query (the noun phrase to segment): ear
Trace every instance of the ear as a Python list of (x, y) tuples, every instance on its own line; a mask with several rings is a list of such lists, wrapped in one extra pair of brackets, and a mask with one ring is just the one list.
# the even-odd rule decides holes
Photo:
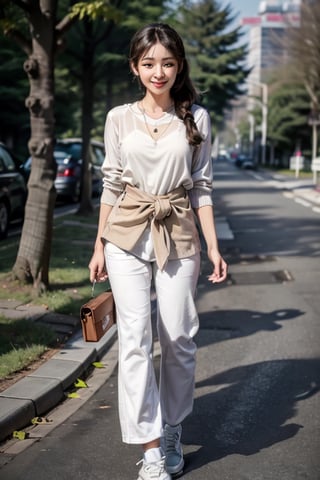
[(133, 63), (131, 61), (130, 66), (130, 67), (132, 71), (134, 74), (134, 75), (139, 76), (139, 72), (138, 71), (135, 67)]
[(182, 71), (184, 67), (184, 60), (181, 62), (180, 63), (178, 67), (178, 73), (179, 75)]

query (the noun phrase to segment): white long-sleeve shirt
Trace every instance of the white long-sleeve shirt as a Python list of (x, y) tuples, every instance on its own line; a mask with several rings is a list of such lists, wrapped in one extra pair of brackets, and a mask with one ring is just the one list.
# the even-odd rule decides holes
[[(192, 208), (196, 208), (205, 205), (212, 205), (212, 175), (210, 118), (206, 110), (200, 106), (194, 105), (192, 111), (198, 128), (204, 140), (197, 148), (192, 146), (187, 142), (185, 124), (172, 112), (165, 113), (160, 119), (154, 119), (150, 117), (140, 109), (137, 102), (130, 104), (125, 104), (114, 108), (108, 112), (105, 127), (105, 142), (106, 156), (102, 168), (104, 177), (101, 203), (113, 205), (127, 183), (153, 195), (164, 195), (182, 185), (188, 192)], [(156, 127), (160, 131), (157, 141), (152, 136), (152, 130)]]

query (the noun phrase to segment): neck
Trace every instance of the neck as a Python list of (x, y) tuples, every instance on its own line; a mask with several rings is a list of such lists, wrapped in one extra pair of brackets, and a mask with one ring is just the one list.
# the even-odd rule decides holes
[(156, 98), (148, 96), (145, 96), (140, 103), (143, 109), (144, 110), (148, 113), (155, 114), (161, 114), (168, 111), (174, 106), (174, 102), (171, 97), (161, 98)]

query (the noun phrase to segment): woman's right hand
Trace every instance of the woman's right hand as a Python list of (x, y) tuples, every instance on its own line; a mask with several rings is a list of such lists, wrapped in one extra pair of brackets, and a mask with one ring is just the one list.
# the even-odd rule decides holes
[(90, 280), (91, 282), (95, 281), (100, 282), (107, 281), (105, 280), (109, 277), (108, 276), (105, 265), (105, 260), (103, 248), (98, 250), (95, 250), (93, 255), (90, 261), (88, 266), (90, 273)]

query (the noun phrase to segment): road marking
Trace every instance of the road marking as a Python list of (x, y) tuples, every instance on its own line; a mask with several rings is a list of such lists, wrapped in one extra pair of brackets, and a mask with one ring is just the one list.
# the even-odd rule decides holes
[(303, 199), (299, 198), (296, 198), (294, 199), (296, 203), (300, 204), (306, 207), (310, 207), (312, 206), (311, 203)]
[(251, 176), (260, 181), (263, 181), (264, 179), (262, 176), (253, 172), (250, 172)]
[(217, 237), (221, 240), (233, 240), (234, 236), (232, 231), (225, 217), (216, 217), (215, 221), (217, 232)]
[(315, 206), (314, 207), (312, 203), (299, 197), (297, 197), (291, 192), (286, 192), (286, 191), (282, 193), (284, 197), (290, 199), (294, 199), (295, 202), (305, 207), (310, 208), (311, 208), (312, 211), (316, 213), (320, 213), (320, 207)]

